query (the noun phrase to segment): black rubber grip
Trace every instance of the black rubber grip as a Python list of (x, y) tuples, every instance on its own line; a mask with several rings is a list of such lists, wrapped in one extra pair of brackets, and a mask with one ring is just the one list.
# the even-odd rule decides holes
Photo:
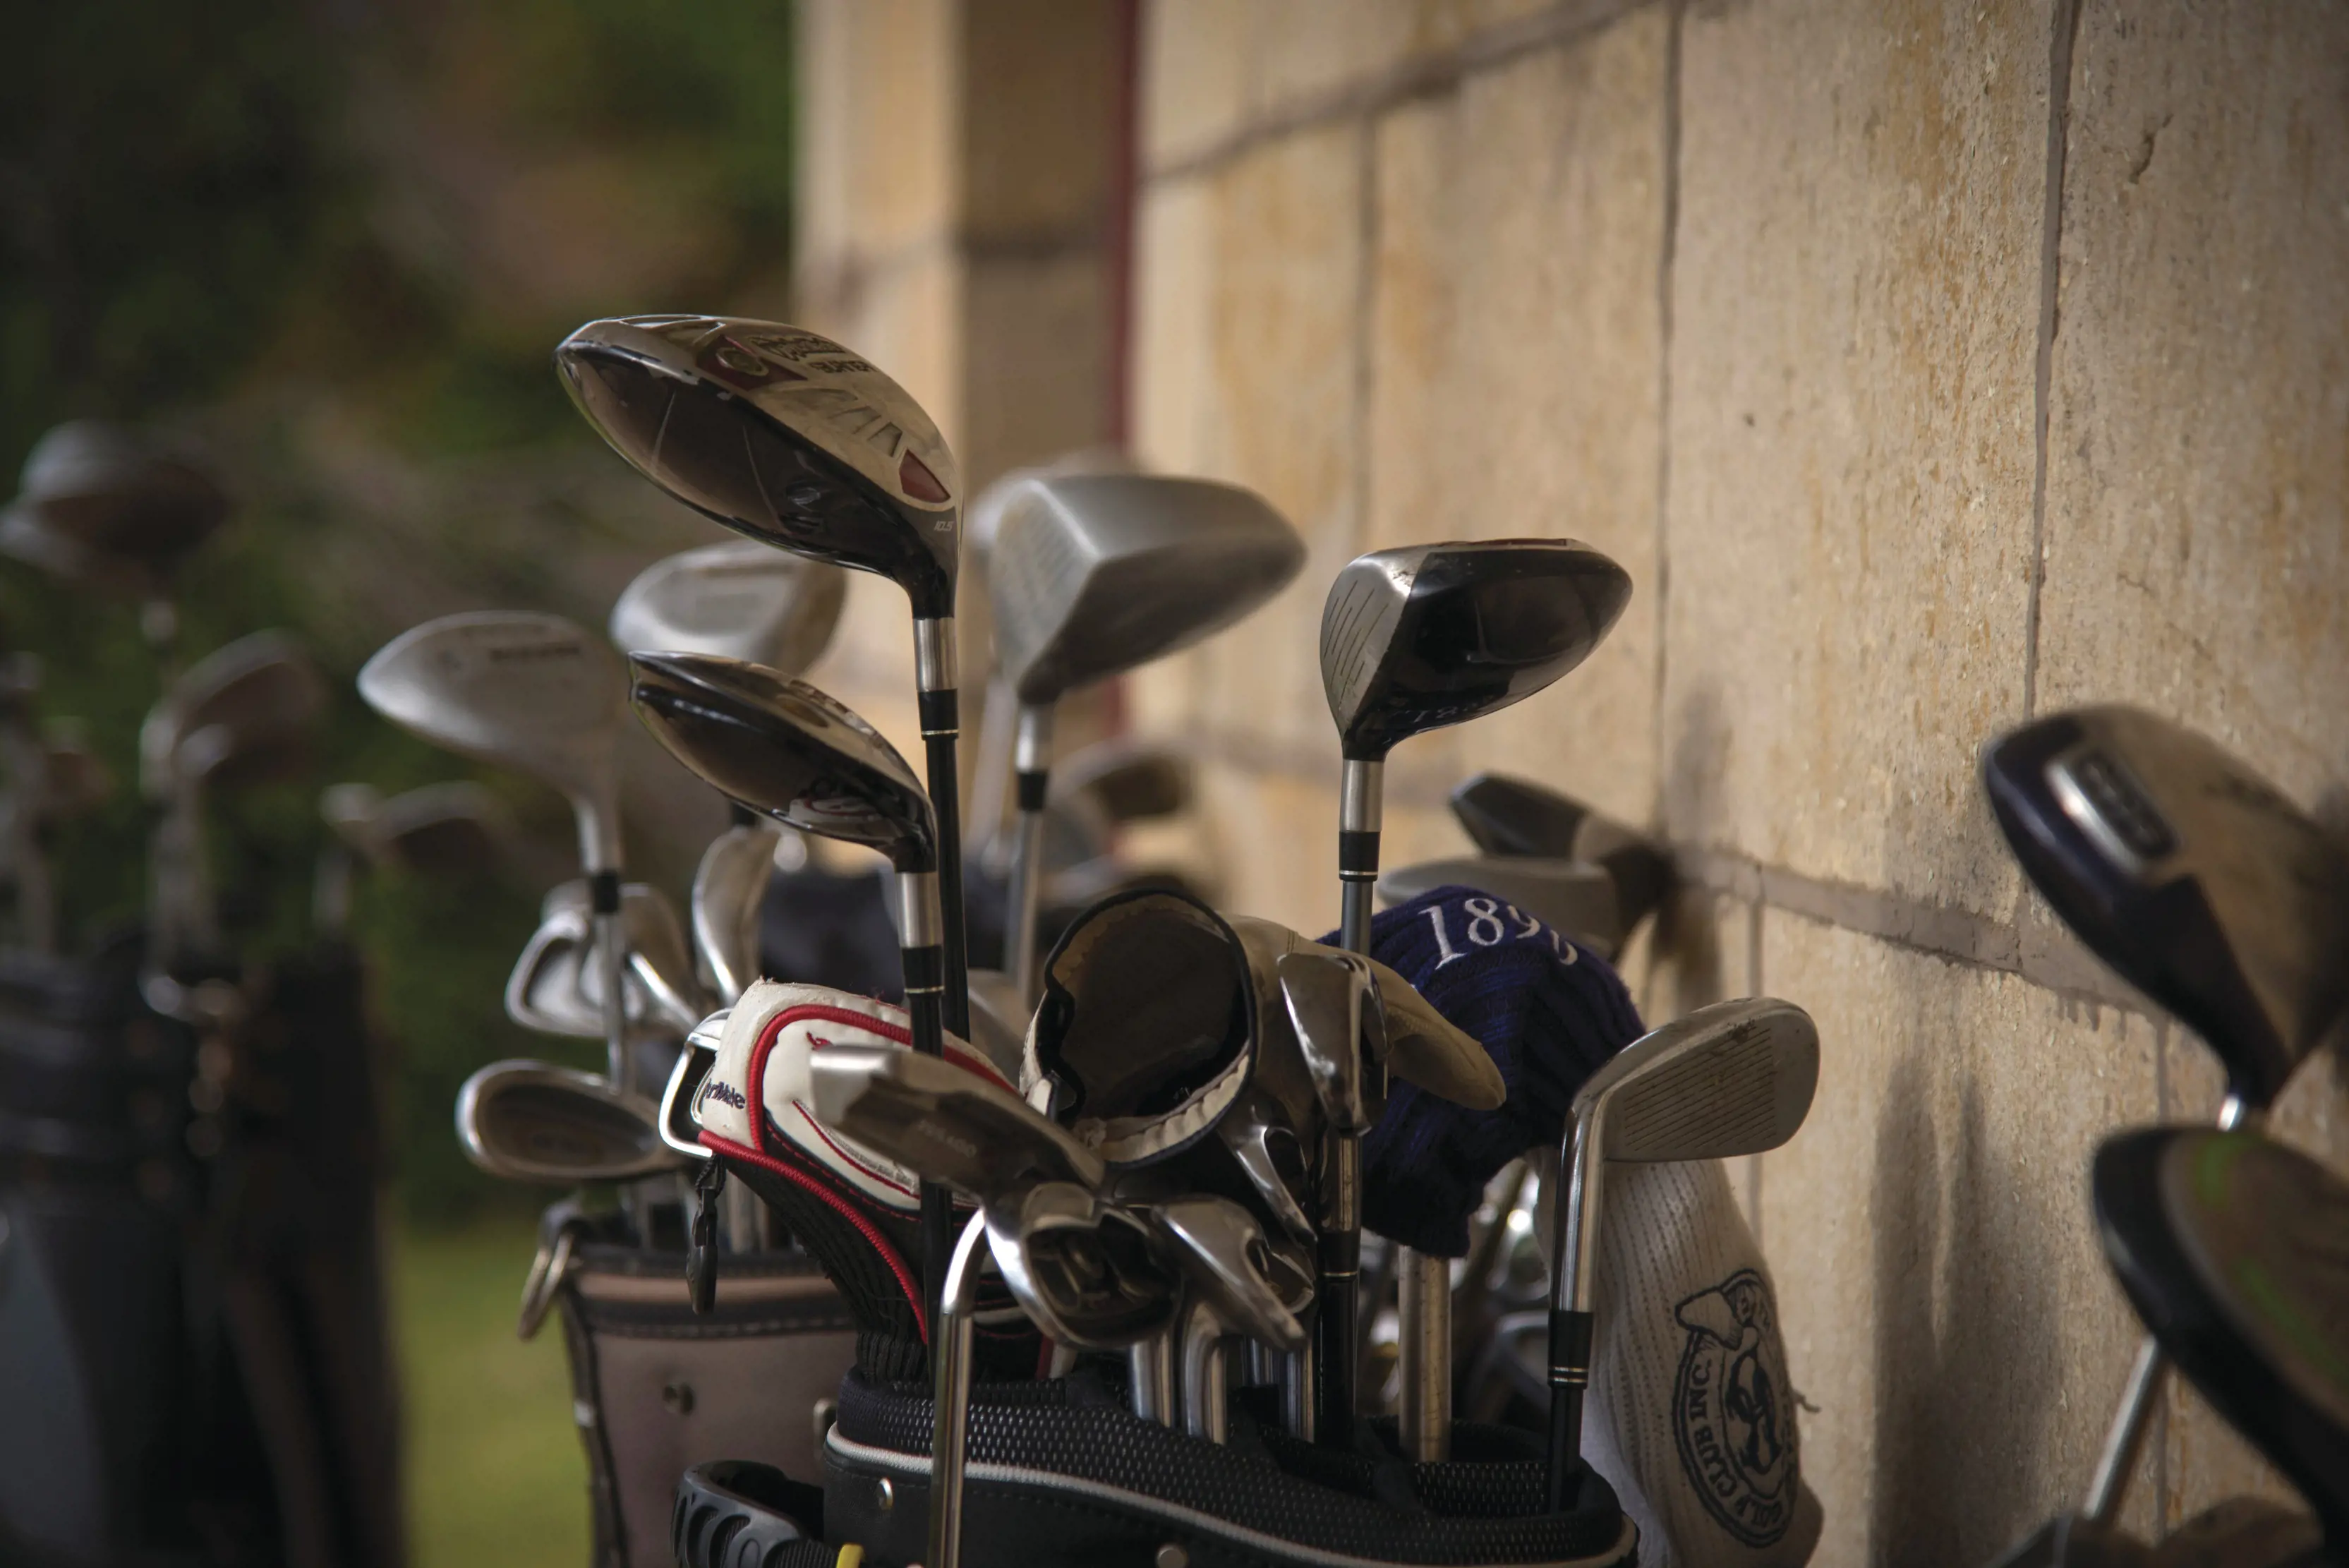
[(1381, 835), (1376, 831), (1349, 831), (1340, 832), (1340, 877), (1352, 880), (1374, 880), (1379, 868)]
[(925, 736), (958, 733), (959, 726), (958, 691), (954, 689), (918, 692), (918, 713), (921, 729)]
[(597, 916), (615, 914), (620, 911), (622, 888), (620, 875), (616, 869), (592, 873), (589, 879), (592, 912)]
[(1016, 774), (1016, 805), (1019, 812), (1031, 814), (1044, 810), (1048, 791), (1050, 775), (1048, 771), (1040, 770), (1033, 772), (1021, 771)]

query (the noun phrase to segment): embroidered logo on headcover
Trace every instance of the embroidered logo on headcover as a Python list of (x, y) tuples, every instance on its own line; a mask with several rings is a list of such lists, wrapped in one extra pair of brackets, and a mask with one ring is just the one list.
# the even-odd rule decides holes
[(1674, 1316), (1688, 1334), (1674, 1387), (1673, 1427), (1684, 1471), (1717, 1521), (1739, 1542), (1755, 1548), (1775, 1543), (1790, 1527), (1797, 1497), (1799, 1470), (1792, 1398), (1772, 1294), (1765, 1281), (1753, 1270), (1740, 1270), (1715, 1286), (1679, 1302)]

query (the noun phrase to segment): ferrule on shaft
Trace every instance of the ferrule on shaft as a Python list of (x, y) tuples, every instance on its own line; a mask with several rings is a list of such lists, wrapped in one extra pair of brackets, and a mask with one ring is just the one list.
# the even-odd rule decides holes
[(952, 692), (958, 687), (956, 624), (951, 618), (916, 619), (914, 624), (917, 689), (922, 693)]
[(898, 935), (901, 950), (939, 947), (943, 940), (943, 923), (937, 875), (934, 872), (898, 873)]

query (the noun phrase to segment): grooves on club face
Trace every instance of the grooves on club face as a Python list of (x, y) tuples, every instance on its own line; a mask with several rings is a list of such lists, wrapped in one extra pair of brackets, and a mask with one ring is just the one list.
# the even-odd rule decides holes
[(647, 316), (591, 321), (556, 348), (556, 367), (576, 407), (620, 456), (662, 489), (720, 524), (772, 546), (891, 578), (905, 589), (920, 620), (952, 616), (958, 553), (959, 470), (931, 419), (894, 380), (854, 352), (813, 332), (779, 323), (702, 316)]
[(1682, 1161), (1733, 1158), (1777, 1147), (1801, 1127), (1816, 1091), (1819, 1044), (1815, 1024), (1801, 1008), (1763, 996), (1714, 1003), (1660, 1027), (1626, 1047), (1589, 1077), (1575, 1098), (1572, 1116), (1577, 1126), (1601, 1117), (1603, 1158), (1621, 1161)]
[(1604, 554), (1572, 540), (1499, 540), (1409, 546), (1360, 556), (1339, 573), (1326, 599), (1319, 645), (1325, 692), (1348, 761), (1380, 761), (1402, 738), (1499, 710), (1540, 690), (1579, 664), (1611, 628), (1630, 597), (1630, 577)]
[(2222, 1059), (2232, 1093), (2251, 1107), (2266, 1106), (2349, 1005), (2349, 853), (2265, 780), (2201, 735), (2142, 711), (2106, 705), (2048, 716), (1997, 740), (1983, 754), (1983, 785), (2002, 832), (2032, 882), (2077, 937), (2126, 980), (2196, 1030)]
[(659, 1137), (657, 1107), (641, 1096), (621, 1092), (594, 1075), (525, 1060), (493, 1063), (469, 1077), (459, 1092), (456, 1126), (469, 1158), (484, 1172), (508, 1179), (561, 1184), (627, 1180), (676, 1168), (682, 1160)]
[(999, 665), (1023, 705), (1051, 703), (1066, 692), (1174, 653), (1240, 619), (1292, 580), (1304, 561), (1303, 543), (1286, 521), (1252, 491), (1201, 479), (1097, 473), (1039, 477), (1025, 482), (1009, 496), (989, 559), (988, 579)]
[(2220, 1412), (2298, 1487), (2322, 1520), (2334, 1550), (2349, 1540), (2349, 1183), (2304, 1155), (2253, 1133), (2151, 1127), (2109, 1139), (2095, 1155), (2090, 1183), (2101, 1242), (2131, 1304), (2167, 1354)]
[(747, 807), (822, 836), (865, 845), (885, 855), (901, 875), (937, 869), (936, 835), (926, 794), (901, 757), (869, 724), (816, 688), (740, 661), (703, 655), (638, 653), (629, 657), (636, 676), (630, 699), (654, 736), (686, 766), (730, 798)]
[(829, 645), (844, 603), (846, 576), (836, 567), (750, 540), (730, 540), (678, 553), (654, 563), (636, 577), (616, 601), (607, 626), (612, 642), (624, 652), (643, 650), (706, 653), (746, 660), (793, 677), (807, 670)]

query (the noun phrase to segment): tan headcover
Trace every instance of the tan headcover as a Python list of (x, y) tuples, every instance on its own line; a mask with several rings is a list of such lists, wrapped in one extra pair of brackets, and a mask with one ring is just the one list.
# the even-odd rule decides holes
[[(1500, 1072), (1483, 1044), (1442, 1016), (1400, 973), (1372, 959), (1371, 962), (1385, 1011), (1390, 1053), (1387, 1065), (1392, 1075), (1473, 1110), (1489, 1110), (1505, 1103), (1506, 1086)], [(1278, 923), (1254, 917), (1235, 916), (1228, 919), (1247, 951), (1261, 1001), (1282, 1012), (1276, 1033), (1286, 1034), (1288, 1027), (1276, 971), (1278, 960), (1290, 951), (1332, 950)]]

